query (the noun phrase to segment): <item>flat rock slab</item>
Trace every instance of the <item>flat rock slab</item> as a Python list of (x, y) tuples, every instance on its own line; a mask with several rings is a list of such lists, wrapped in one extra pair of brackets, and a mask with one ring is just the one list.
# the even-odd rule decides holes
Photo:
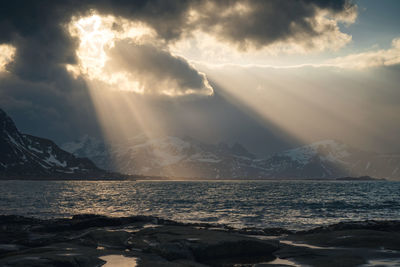
[(392, 232), (373, 230), (367, 230), (355, 229), (353, 230), (340, 230), (329, 232), (313, 233), (299, 234), (290, 236), (289, 239), (295, 241), (301, 241), (310, 244), (319, 246), (330, 247), (341, 247), (364, 248), (380, 248), (390, 250), (400, 250), (400, 232)]
[(55, 266), (101, 266), (106, 262), (99, 258), (100, 254), (94, 249), (89, 248), (67, 243), (61, 243), (51, 246), (47, 246), (22, 250), (14, 253), (10, 253), (0, 258), (0, 266), (36, 266), (40, 267)]
[[(289, 235), (282, 240), (281, 248), (276, 255), (281, 258), (288, 258), (305, 265), (312, 266), (338, 266), (349, 267), (366, 265), (371, 262), (386, 262), (386, 264), (376, 266), (400, 266), (400, 233), (397, 226), (392, 228), (393, 224), (384, 223), (383, 226), (389, 225), (392, 227), (383, 227), (379, 224), (367, 224), (366, 229), (360, 229), (360, 224), (339, 224), (324, 228), (310, 230)], [(293, 243), (286, 243), (287, 239)]]
[(2, 243), (0, 247), (0, 266), (100, 266), (105, 263), (103, 256), (112, 255), (137, 258), (137, 266), (191, 266), (195, 267), (210, 266), (229, 266), (269, 261), (276, 257), (272, 254), (279, 249), (279, 241), (269, 240), (262, 240), (249, 236), (224, 230), (207, 229), (201, 226), (185, 225), (155, 218), (142, 216), (123, 218), (109, 218), (102, 216), (87, 215), (83, 216), (77, 216), (71, 219), (43, 220), (26, 218), (15, 216), (0, 216), (0, 235)]
[(279, 249), (279, 241), (267, 241), (234, 233), (230, 233), (222, 231), (215, 231), (186, 226), (163, 226), (154, 228), (146, 228), (136, 233), (132, 242), (134, 244), (141, 244), (140, 248), (160, 255), (169, 260), (185, 259), (213, 265), (221, 265), (225, 262), (248, 262), (260, 260), (269, 260), (274, 259), (273, 253)]
[(72, 218), (45, 220), (15, 216), (0, 216), (0, 266), (77, 266), (84, 267), (101, 266), (111, 259), (131, 263), (139, 267), (171, 267), (238, 266), (251, 267), (274, 266), (339, 266), (350, 267), (363, 265), (400, 266), (400, 222), (392, 221), (375, 221), (344, 223), (297, 232), (277, 228), (263, 229), (234, 229), (229, 227), (203, 224), (185, 224), (148, 216), (136, 216), (121, 218), (112, 218), (96, 215), (80, 215)]

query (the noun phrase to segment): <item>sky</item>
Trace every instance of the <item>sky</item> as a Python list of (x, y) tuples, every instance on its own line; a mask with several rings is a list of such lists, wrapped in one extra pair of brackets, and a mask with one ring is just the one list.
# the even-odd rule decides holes
[(60, 145), (85, 135), (101, 137), (110, 142), (118, 142), (143, 133), (150, 138), (162, 135), (188, 136), (210, 143), (240, 143), (258, 155), (264, 156), (295, 146), (326, 139), (335, 139), (360, 149), (388, 153), (400, 153), (400, 32), (400, 2), (396, 0), (287, 0), (226, 0), (218, 1), (196, 0), (115, 0), (74, 0), (62, 1), (40, 0), (36, 1), (17, 0), (0, 2), (0, 107), (10, 114), (22, 132), (52, 139)]

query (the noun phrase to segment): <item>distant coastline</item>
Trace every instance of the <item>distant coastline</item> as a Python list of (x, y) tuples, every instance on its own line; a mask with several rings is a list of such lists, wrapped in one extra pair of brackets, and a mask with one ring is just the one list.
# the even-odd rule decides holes
[(11, 180), (50, 181), (391, 181), (384, 178), (377, 178), (368, 176), (352, 177), (324, 178), (280, 178), (238, 179), (228, 178), (210, 179), (198, 177), (174, 177), (156, 176), (136, 175), (132, 175), (109, 172), (111, 173), (87, 174), (78, 174), (80, 175), (73, 174), (69, 175), (63, 174), (43, 176), (4, 175), (0, 175), (0, 180)]
[(368, 176), (362, 176), (358, 177), (343, 177), (337, 178), (334, 180), (341, 181), (387, 181), (387, 179), (383, 178), (376, 178)]

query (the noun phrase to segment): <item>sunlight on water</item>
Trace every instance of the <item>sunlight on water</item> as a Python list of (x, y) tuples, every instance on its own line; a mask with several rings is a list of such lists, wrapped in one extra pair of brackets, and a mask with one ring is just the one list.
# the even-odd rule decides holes
[(277, 258), (276, 259), (270, 262), (266, 262), (265, 264), (268, 264), (274, 266), (274, 265), (277, 266), (286, 266), (301, 267), (301, 265), (299, 265), (294, 262), (287, 259), (283, 259)]
[(366, 264), (361, 266), (366, 267), (380, 266), (393, 267), (400, 266), (400, 259), (382, 259), (378, 260), (371, 260)]
[(348, 182), (308, 181), (228, 181), (206, 182), (202, 181), (190, 182), (153, 181), (149, 182), (121, 181), (98, 181), (94, 182), (78, 181), (0, 181), (0, 206), (1, 214), (14, 214), (46, 218), (53, 217), (64, 217), (82, 213), (94, 213), (112, 216), (153, 215), (178, 221), (195, 222), (222, 223), (237, 227), (285, 227), (291, 229), (298, 229), (350, 220), (385, 219), (400, 219), (400, 182)]
[(126, 257), (122, 255), (106, 255), (108, 256), (103, 256), (99, 258), (107, 262), (103, 265), (101, 266), (106, 267), (136, 267), (137, 265), (137, 260), (136, 258)]

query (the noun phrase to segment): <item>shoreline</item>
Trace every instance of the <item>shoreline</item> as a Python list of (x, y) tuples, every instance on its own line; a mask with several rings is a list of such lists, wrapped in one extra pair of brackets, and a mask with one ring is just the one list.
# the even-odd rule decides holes
[(183, 182), (226, 182), (233, 181), (231, 182), (240, 181), (256, 182), (261, 181), (316, 181), (339, 182), (369, 182), (367, 181), (376, 182), (400, 182), (400, 180), (393, 180), (382, 178), (363, 179), (343, 177), (339, 178), (271, 178), (249, 179), (220, 179), (191, 178), (159, 177), (145, 177), (138, 175), (127, 175), (125, 176), (108, 178), (104, 177), (96, 178), (80, 178), (62, 177), (58, 178), (46, 177), (20, 178), (0, 177), (0, 181), (139, 181), (141, 182), (146, 181)]
[(108, 261), (128, 261), (134, 266), (295, 266), (359, 266), (376, 262), (389, 262), (400, 263), (400, 221), (361, 221), (345, 222), (313, 228), (308, 230), (295, 231), (282, 228), (234, 228), (226, 225), (203, 223), (183, 223), (151, 216), (109, 217), (91, 214), (82, 214), (70, 218), (42, 219), (12, 215), (0, 215), (0, 265), (15, 266), (52, 266), (56, 265), (73, 266), (100, 266)]

